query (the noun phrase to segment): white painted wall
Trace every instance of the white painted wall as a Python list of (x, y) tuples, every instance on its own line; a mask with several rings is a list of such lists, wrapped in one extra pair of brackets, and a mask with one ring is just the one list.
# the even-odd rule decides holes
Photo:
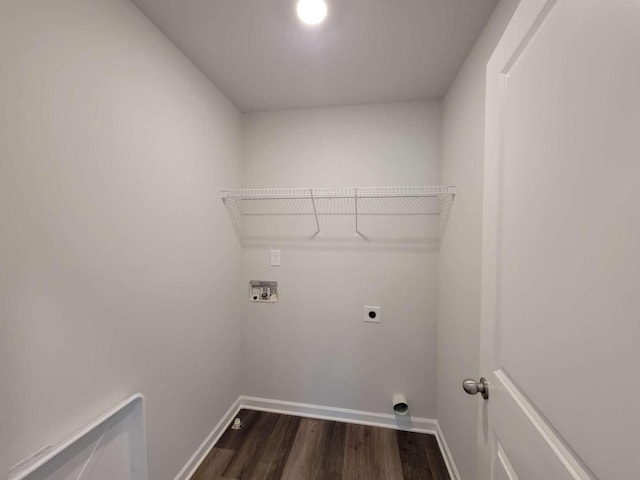
[[(346, 237), (342, 239), (303, 241), (266, 240), (258, 245), (248, 245), (244, 252), (243, 282), (247, 285), (250, 279), (272, 279), (280, 282), (280, 303), (271, 305), (244, 303), (244, 340), (246, 357), (243, 392), (249, 395), (377, 412), (391, 413), (390, 400), (393, 392), (402, 391), (408, 396), (413, 416), (435, 417), (437, 279), (438, 257), (437, 246), (430, 244), (408, 246), (397, 243), (369, 242)], [(350, 186), (383, 186), (439, 184), (441, 124), (441, 107), (438, 101), (269, 112), (245, 114), (244, 121), (243, 187)], [(381, 325), (363, 323), (363, 305), (382, 305), (383, 321)], [(282, 252), (282, 267), (269, 267), (269, 248), (279, 248)]]
[(61, 0), (56, 2), (4, 1), (0, 21), (3, 40), (0, 44), (0, 232), (0, 350), (2, 356), (0, 472), (48, 443), (56, 443), (134, 392), (142, 392), (147, 398), (147, 423), (151, 480), (172, 479), (240, 393), (240, 250), (219, 198), (219, 188), (240, 183), (241, 116), (229, 102), (128, 0), (94, 1)]
[(479, 397), (466, 396), (460, 386), (464, 377), (479, 377), (480, 305), (480, 277), (481, 261), (484, 135), (485, 69), (488, 60), (517, 5), (518, 0), (501, 0), (446, 96), (443, 106), (442, 183), (458, 185), (458, 192), (440, 252), (438, 315), (438, 346), (437, 417), (453, 456), (462, 479), (467, 480), (476, 478), (476, 427), (478, 419)]

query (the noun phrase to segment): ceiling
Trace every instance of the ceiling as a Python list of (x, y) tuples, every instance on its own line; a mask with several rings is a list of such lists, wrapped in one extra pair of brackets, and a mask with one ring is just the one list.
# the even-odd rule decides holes
[(326, 21), (320, 26), (310, 27), (300, 23), (295, 12), (295, 0), (132, 0), (214, 83), (242, 111), (391, 102), (439, 98), (444, 95), (496, 5), (497, 0), (326, 0), (330, 10)]

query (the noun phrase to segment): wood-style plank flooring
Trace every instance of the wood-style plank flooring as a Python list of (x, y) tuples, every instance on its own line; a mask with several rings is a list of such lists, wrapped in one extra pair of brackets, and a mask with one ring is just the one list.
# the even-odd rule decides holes
[(192, 480), (228, 480), (233, 479), (278, 480), (450, 480), (444, 461), (434, 436), (430, 435), (366, 426), (247, 410), (241, 410), (238, 415), (244, 424), (242, 430), (233, 430), (229, 427), (194, 475)]

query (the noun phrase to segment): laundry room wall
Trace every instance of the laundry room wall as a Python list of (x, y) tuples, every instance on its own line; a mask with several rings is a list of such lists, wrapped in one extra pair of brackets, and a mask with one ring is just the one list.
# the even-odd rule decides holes
[(518, 3), (518, 0), (501, 0), (443, 101), (442, 181), (457, 184), (460, 192), (451, 213), (446, 234), (442, 241), (440, 256), (438, 318), (438, 364), (437, 413), (438, 419), (462, 479), (476, 479), (476, 428), (478, 420), (478, 408), (482, 406), (477, 397), (465, 395), (460, 385), (465, 377), (479, 377), (481, 256), (484, 151), (485, 87), (485, 66)]
[(240, 182), (241, 114), (129, 0), (86, 2), (63, 0), (54, 2), (4, 1), (0, 17), (2, 74), (0, 78), (0, 265), (0, 356), (1, 383), (0, 472), (47, 445), (54, 445), (135, 392), (146, 395), (150, 479), (172, 480), (240, 393), (240, 249), (218, 198), (221, 187)]
[[(256, 304), (244, 299), (244, 325), (245, 365), (243, 391), (252, 396), (391, 414), (391, 395), (402, 391), (408, 396), (412, 416), (435, 418), (437, 278), (438, 260), (437, 229), (427, 241), (411, 242), (402, 237), (382, 240), (375, 235), (396, 233), (393, 219), (384, 219), (370, 239), (354, 238), (352, 228), (313, 239), (291, 239), (285, 234), (252, 239), (244, 248), (242, 280), (246, 297), (249, 279), (279, 281), (280, 296), (278, 304)], [(249, 113), (244, 116), (243, 163), (243, 188), (438, 185), (440, 177), (441, 103), (434, 101)], [(382, 306), (382, 324), (364, 323), (364, 305)], [(269, 266), (269, 249), (281, 249), (281, 267)], [(331, 218), (321, 217), (322, 225)]]

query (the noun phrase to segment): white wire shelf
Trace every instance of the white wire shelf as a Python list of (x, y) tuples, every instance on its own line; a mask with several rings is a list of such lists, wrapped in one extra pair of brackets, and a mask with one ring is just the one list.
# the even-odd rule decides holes
[[(260, 224), (263, 230), (268, 228), (269, 217), (273, 223), (276, 217), (285, 218), (307, 218), (308, 233), (307, 237), (314, 238), (322, 235), (324, 226), (330, 217), (340, 217), (345, 225), (345, 217), (352, 218), (348, 222), (350, 232), (353, 236), (367, 238), (366, 232), (361, 231), (363, 220), (368, 217), (382, 216), (391, 218), (403, 216), (405, 225), (413, 217), (439, 216), (440, 231), (445, 229), (449, 213), (456, 191), (456, 186), (411, 186), (409, 187), (362, 187), (306, 188), (246, 189), (222, 190), (221, 195), (239, 239), (242, 243), (245, 238), (245, 225), (253, 219), (253, 228)], [(387, 222), (386, 228), (393, 228), (392, 222)], [(256, 223), (258, 218), (262, 218), (261, 222)]]

